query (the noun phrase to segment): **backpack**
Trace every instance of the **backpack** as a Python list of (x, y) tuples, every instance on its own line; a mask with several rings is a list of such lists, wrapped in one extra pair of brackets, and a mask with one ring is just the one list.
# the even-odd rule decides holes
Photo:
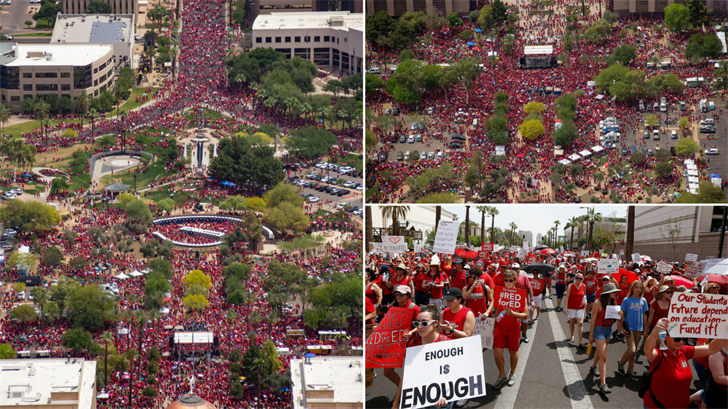
[(642, 382), (638, 394), (639, 398), (643, 398), (649, 390), (649, 392), (651, 397), (653, 401), (657, 406), (659, 408), (665, 408), (665, 406), (656, 398), (651, 389), (651, 380), (653, 373), (658, 370), (664, 358), (664, 352), (662, 352), (660, 360), (654, 370), (655, 371), (650, 371), (647, 375), (643, 377)]

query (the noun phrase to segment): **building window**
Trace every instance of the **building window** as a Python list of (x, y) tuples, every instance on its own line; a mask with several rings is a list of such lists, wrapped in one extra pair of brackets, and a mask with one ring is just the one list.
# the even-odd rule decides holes
[(32, 78), (33, 74), (31, 73), (25, 72), (27, 73), (23, 73), (23, 78)]
[(275, 41), (276, 43), (280, 43), (282, 42), (282, 38), (280, 37), (275, 37)]
[(74, 66), (74, 89), (85, 89), (91, 87), (92, 81), (92, 68), (90, 64), (85, 66)]
[(320, 42), (320, 36), (314, 36), (314, 42)]
[(70, 78), (70, 73), (66, 72), (62, 72), (61, 74), (61, 78)]
[(26, 91), (33, 91), (33, 85), (31, 84), (24, 84), (23, 86), (23, 90)]
[(55, 73), (35, 73), (35, 78), (57, 78), (59, 74)]
[(33, 99), (33, 95), (31, 94), (25, 94), (23, 97), (23, 99), (28, 99), (32, 100)]
[(256, 37), (256, 43), (262, 43), (263, 41), (262, 42), (262, 37)]
[(61, 86), (61, 90), (64, 91), (70, 91), (70, 86), (71, 88), (70, 84), (62, 84)]
[(14, 102), (19, 102), (20, 100), (20, 96), (11, 96), (11, 101)]
[(285, 41), (286, 43), (290, 43), (291, 41), (291, 37), (287, 36), (286, 38), (285, 36)]
[(94, 81), (94, 87), (98, 86), (98, 79), (97, 79), (95, 80)]
[(94, 74), (98, 72), (98, 68), (94, 68), (93, 71)]
[(324, 42), (330, 42), (330, 36), (324, 36)]
[(331, 42), (335, 43), (337, 42), (337, 38), (333, 36), (331, 38)]
[(304, 38), (304, 42), (309, 43), (311, 38), (310, 36), (305, 36)]
[(266, 43), (271, 43), (272, 41), (272, 37), (266, 37)]
[(295, 36), (294, 39), (295, 41), (293, 42), (300, 43), (301, 41), (301, 37), (299, 36)]
[(36, 84), (36, 91), (58, 91), (58, 84)]
[(94, 96), (98, 96), (99, 95), (99, 91), (97, 90), (94, 91)]
[(5, 89), (20, 89), (20, 78), (19, 67), (9, 67), (4, 65), (0, 65), (0, 88)]

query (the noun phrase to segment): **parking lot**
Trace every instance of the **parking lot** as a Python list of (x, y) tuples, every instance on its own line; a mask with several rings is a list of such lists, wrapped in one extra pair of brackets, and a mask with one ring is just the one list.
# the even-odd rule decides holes
[(311, 203), (320, 203), (324, 204), (329, 201), (329, 209), (334, 209), (339, 205), (348, 205), (348, 209), (356, 216), (361, 217), (361, 212), (355, 210), (363, 208), (363, 179), (360, 173), (354, 171), (343, 174), (339, 173), (335, 167), (331, 166), (323, 169), (323, 163), (318, 163), (318, 167), (314, 166), (298, 169), (290, 174), (288, 180), (298, 186), (300, 195), (307, 195), (306, 200)]
[[(415, 161), (427, 159), (439, 162), (453, 151), (464, 148), (466, 144), (466, 137), (459, 134), (456, 140), (452, 138), (455, 133), (451, 132), (445, 132), (441, 133), (433, 131), (433, 127), (429, 126), (421, 126), (420, 122), (415, 121), (408, 115), (402, 114), (400, 119), (404, 124), (397, 139), (390, 144), (391, 148), (387, 157), (387, 161)], [(413, 130), (412, 124), (416, 122), (416, 126)], [(457, 144), (452, 144), (453, 141), (457, 141)], [(425, 157), (421, 157), (424, 151)], [(427, 113), (423, 109), (423, 114)], [(434, 136), (436, 133), (438, 137)]]

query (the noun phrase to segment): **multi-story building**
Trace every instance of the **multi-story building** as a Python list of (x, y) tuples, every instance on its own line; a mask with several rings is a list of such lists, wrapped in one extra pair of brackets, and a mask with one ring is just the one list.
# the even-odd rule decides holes
[[(134, 20), (138, 26), (136, 27), (142, 27), (146, 22), (146, 14), (148, 10), (148, 0), (99, 0), (110, 5), (111, 7), (111, 14), (116, 14), (131, 15), (136, 16)], [(64, 14), (79, 15), (86, 14), (86, 9), (92, 0), (62, 0), (62, 13)]]
[[(635, 13), (636, 14), (664, 13), (664, 8), (676, 3), (679, 4), (687, 5), (687, 0), (612, 0), (613, 2), (614, 12), (624, 15)], [(726, 0), (702, 0), (705, 5), (710, 9), (718, 11), (726, 11)]]
[(113, 63), (115, 67), (131, 66), (133, 61), (134, 43), (134, 15), (74, 15), (58, 14), (56, 23), (51, 40), (51, 44), (103, 44), (112, 46), (114, 50)]
[(250, 8), (248, 15), (254, 18), (262, 14), (269, 14), (273, 12), (303, 12), (344, 11), (348, 11), (352, 13), (363, 13), (363, 0), (340, 0), (336, 1), (328, 0), (255, 0), (248, 3)]
[(364, 408), (363, 395), (364, 374), (363, 361), (359, 356), (324, 356), (319, 357), (300, 359), (292, 359), (290, 363), (291, 373), (291, 393), (292, 405), (294, 409), (313, 408), (359, 409)]
[(362, 74), (363, 68), (363, 15), (337, 11), (338, 12), (276, 12), (256, 17), (252, 30), (253, 48), (272, 48), (286, 55), (290, 60), (294, 55), (313, 62), (321, 68), (341, 69), (350, 74)]
[(18, 359), (0, 360), (0, 384), (2, 388), (0, 395), (0, 409), (95, 409), (97, 405), (96, 380), (96, 361), (87, 361), (77, 358), (71, 359)]
[(366, 13), (370, 16), (380, 11), (385, 11), (391, 16), (398, 18), (407, 12), (413, 12), (422, 11), (430, 13), (435, 11), (443, 13), (446, 15), (455, 12), (462, 16), (467, 16), (470, 12), (478, 7), (477, 0), (367, 0)]
[(17, 109), (25, 98), (34, 98), (38, 95), (54, 93), (61, 97), (65, 96), (73, 100), (84, 90), (88, 96), (98, 96), (100, 92), (113, 86), (115, 77), (113, 66), (113, 47), (109, 45), (87, 44), (31, 44), (1, 43), (0, 48), (0, 98), (3, 103), (10, 103)]

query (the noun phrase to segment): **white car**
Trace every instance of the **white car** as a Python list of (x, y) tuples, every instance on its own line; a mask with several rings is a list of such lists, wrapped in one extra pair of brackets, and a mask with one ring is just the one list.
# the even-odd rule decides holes
[(427, 157), (427, 153), (428, 152), (425, 151), (421, 152), (420, 156), (420, 160), (425, 160)]
[(348, 166), (344, 166), (346, 167), (340, 167), (338, 171), (339, 171), (340, 174), (345, 174), (350, 172), (354, 170), (355, 170), (355, 168)]
[(410, 151), (406, 151), (405, 155), (404, 156), (404, 160), (408, 161), (410, 157)]
[(348, 181), (342, 186), (346, 188), (351, 188), (355, 186), (356, 186), (357, 183), (352, 181)]
[(12, 189), (8, 192), (14, 193), (16, 195), (20, 195), (24, 193), (23, 189), (19, 188), (15, 188), (13, 189)]
[(705, 156), (706, 155), (719, 155), (719, 149), (715, 148), (711, 148), (704, 151)]
[(364, 190), (364, 186), (360, 184), (356, 186), (355, 189), (356, 190), (362, 191)]
[(4, 200), (9, 200), (17, 198), (15, 197), (17, 196), (13, 193), (11, 192), (7, 192), (1, 196), (0, 197)]
[(316, 203), (320, 201), (320, 198), (315, 196), (312, 196), (308, 198), (308, 201), (312, 203)]
[(414, 135), (410, 135), (408, 138), (408, 143), (412, 144), (415, 143), (415, 137)]
[(707, 118), (700, 121), (701, 126), (702, 125), (715, 125), (715, 123), (714, 119), (710, 118)]
[(315, 167), (322, 169), (326, 169), (328, 167), (328, 163), (324, 162), (320, 162), (315, 165)]
[(437, 160), (442, 160), (443, 158), (443, 152), (441, 151), (437, 153)]

